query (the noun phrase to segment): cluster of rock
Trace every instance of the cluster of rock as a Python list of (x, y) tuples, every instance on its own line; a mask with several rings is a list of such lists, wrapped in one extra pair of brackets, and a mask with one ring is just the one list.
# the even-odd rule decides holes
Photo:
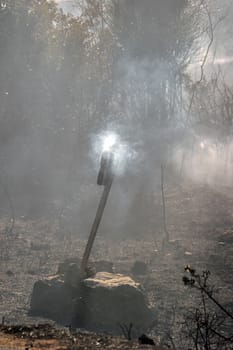
[[(106, 332), (110, 332), (118, 334), (122, 331), (120, 325), (133, 324), (135, 332), (140, 334), (148, 328), (152, 321), (152, 314), (150, 309), (147, 304), (146, 299), (140, 284), (135, 282), (131, 277), (120, 274), (114, 274), (112, 271), (112, 263), (106, 262), (95, 264), (95, 268), (90, 268), (89, 275), (85, 280), (80, 278), (79, 262), (69, 261), (60, 265), (58, 269), (58, 274), (36, 282), (33, 289), (31, 303), (30, 314), (34, 316), (39, 316), (51, 319), (63, 325), (95, 331)], [(101, 267), (109, 271), (99, 271)]]

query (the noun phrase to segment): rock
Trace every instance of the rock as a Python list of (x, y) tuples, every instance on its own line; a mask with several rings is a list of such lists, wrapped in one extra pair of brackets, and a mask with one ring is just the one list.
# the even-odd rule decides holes
[(132, 274), (136, 276), (139, 275), (144, 275), (148, 273), (148, 267), (146, 263), (142, 261), (135, 261), (135, 262), (131, 270)]
[(132, 323), (135, 336), (144, 333), (152, 321), (152, 313), (146, 302), (146, 300), (140, 285), (134, 281), (131, 277), (119, 274), (114, 274), (106, 272), (99, 272), (93, 277), (88, 278), (82, 281), (78, 277), (78, 272), (77, 265), (73, 264), (69, 275), (65, 276), (65, 280), (59, 275), (55, 276), (36, 282), (33, 289), (31, 300), (30, 314), (34, 316), (39, 316), (51, 319), (63, 325), (69, 324), (73, 327), (82, 328), (92, 331), (110, 332), (114, 334), (121, 334), (121, 330), (118, 324), (128, 324)]
[(147, 335), (143, 334), (138, 338), (139, 344), (151, 345), (155, 345), (154, 341), (152, 340), (154, 339), (149, 338)]
[(151, 311), (147, 305), (143, 292), (139, 284), (128, 276), (103, 272), (99, 272), (92, 278), (85, 279), (83, 282), (82, 289), (76, 308), (76, 317), (74, 320), (75, 326), (85, 328), (89, 330), (104, 332), (108, 331), (117, 334), (121, 333), (119, 328), (119, 324), (128, 324), (132, 323), (134, 328), (138, 333), (146, 330), (150, 324), (152, 319), (152, 315)]
[(40, 280), (35, 283), (33, 288), (30, 306), (30, 315), (35, 316), (39, 316), (51, 319), (61, 324), (65, 325), (70, 323), (72, 318), (73, 298), (74, 291), (70, 287), (65, 285), (64, 281), (57, 276), (53, 276), (44, 280)]
[(78, 264), (76, 265), (80, 266), (81, 262), (79, 258), (75, 257), (71, 258), (69, 258), (65, 259), (65, 261), (61, 263), (59, 263), (58, 267), (57, 274), (61, 275), (66, 273), (69, 268), (70, 265), (73, 264)]
[(65, 285), (66, 285), (73, 288), (78, 288), (78, 287), (80, 283), (81, 278), (80, 271), (80, 265), (79, 265), (75, 263), (70, 263), (67, 267), (65, 272), (64, 275), (64, 281)]
[(14, 274), (11, 270), (7, 270), (6, 273), (6, 275), (10, 277), (14, 276)]
[[(100, 272), (102, 271), (109, 272), (113, 273), (113, 263), (109, 261), (105, 260), (98, 260), (100, 261), (89, 262), (88, 266), (88, 270), (96, 272)], [(64, 262), (60, 263), (58, 267), (57, 274), (65, 274), (72, 264), (76, 264), (79, 267), (81, 265), (81, 261), (79, 258), (75, 257), (71, 258), (67, 258)]]
[(113, 263), (109, 261), (105, 260), (101, 260), (99, 261), (95, 261), (92, 263), (90, 263), (91, 267), (93, 263), (93, 267), (94, 267), (96, 272), (106, 272), (113, 273)]

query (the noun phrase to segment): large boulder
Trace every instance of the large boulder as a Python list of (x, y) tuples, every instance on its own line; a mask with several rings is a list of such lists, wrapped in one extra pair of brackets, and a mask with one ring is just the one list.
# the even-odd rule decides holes
[(141, 288), (140, 284), (135, 282), (131, 277), (120, 274), (115, 274), (104, 272), (99, 272), (92, 278), (88, 278), (83, 281), (80, 295), (76, 305), (76, 310), (74, 322), (76, 326), (85, 328), (90, 330), (101, 331), (107, 331), (120, 334), (122, 325), (126, 325), (129, 326), (131, 322), (135, 331), (139, 333), (147, 329), (152, 321), (152, 313), (146, 302), (145, 296)]
[(152, 321), (152, 313), (146, 302), (145, 296), (139, 284), (134, 281), (131, 277), (120, 274), (116, 274), (105, 272), (99, 272), (93, 277), (82, 280), (75, 286), (76, 276), (74, 271), (75, 278), (63, 280), (60, 276), (55, 276), (36, 282), (34, 286), (32, 294), (30, 314), (43, 317), (49, 318), (63, 325), (72, 325), (73, 327), (82, 328), (93, 331), (110, 332), (116, 334), (122, 333), (121, 326), (133, 324), (133, 328), (136, 336), (146, 330)]
[(30, 315), (35, 316), (39, 316), (54, 320), (59, 323), (65, 325), (71, 323), (71, 318), (73, 307), (73, 300), (75, 292), (71, 287), (66, 285), (62, 279), (58, 276), (52, 276), (45, 279), (37, 281), (34, 285), (32, 293), (31, 301), (30, 306)]

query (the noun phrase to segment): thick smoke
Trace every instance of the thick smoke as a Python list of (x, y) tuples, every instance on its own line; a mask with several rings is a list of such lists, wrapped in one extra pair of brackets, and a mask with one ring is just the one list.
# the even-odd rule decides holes
[[(145, 197), (159, 193), (161, 178), (161, 164), (165, 167), (166, 181), (170, 181), (181, 175), (193, 181), (212, 184), (222, 182), (230, 184), (232, 145), (217, 146), (206, 136), (193, 143), (191, 135), (187, 147), (185, 143), (190, 134), (184, 127), (186, 116), (182, 108), (178, 107), (181, 97), (177, 73), (183, 50), (187, 53), (185, 43), (182, 47), (183, 33), (179, 42), (181, 13), (185, 1), (154, 2), (152, 7), (154, 12), (150, 11), (151, 0), (146, 5), (140, 1), (133, 1), (136, 10), (122, 2), (116, 12), (113, 21), (117, 43), (112, 53), (112, 80), (103, 85), (100, 78), (95, 78), (98, 72), (91, 61), (90, 78), (82, 72), (83, 65), (81, 52), (76, 53), (77, 46), (82, 50), (82, 38), (74, 36), (67, 46), (57, 45), (62, 31), (58, 18), (52, 29), (49, 25), (49, 17), (42, 17), (44, 27), (35, 28), (30, 16), (22, 10), (23, 25), (9, 37), (4, 55), (0, 58), (3, 66), (14, 70), (14, 81), (7, 80), (7, 74), (1, 71), (2, 81), (10, 81), (8, 86), (1, 84), (1, 112), (3, 117), (15, 115), (14, 135), (9, 134), (1, 149), (1, 165), (5, 173), (3, 180), (9, 187), (16, 209), (17, 217), (23, 216), (30, 218), (42, 215), (57, 217), (61, 212), (64, 225), (71, 226), (79, 234), (87, 235), (102, 191), (96, 184), (103, 139), (109, 132), (119, 135), (118, 150), (120, 161), (101, 230), (103, 234), (124, 232), (135, 233), (138, 229), (138, 215), (145, 226), (144, 231), (148, 230), (144, 205)], [(74, 11), (79, 26), (80, 10), (64, 0), (61, 5), (65, 11)], [(22, 130), (17, 127), (17, 115), (21, 120)], [(9, 98), (14, 102), (14, 108), (8, 103)], [(26, 62), (22, 56), (29, 52)], [(98, 60), (108, 51), (103, 50)], [(74, 50), (77, 56), (73, 61)], [(47, 42), (47, 32), (50, 36)], [(40, 38), (35, 42), (35, 36)], [(11, 57), (9, 63), (6, 57)], [(95, 99), (96, 105), (91, 101)], [(153, 212), (153, 199), (151, 206)]]
[(199, 138), (194, 142), (190, 148), (179, 146), (174, 154), (174, 162), (177, 168), (177, 172), (181, 174), (184, 178), (188, 179), (197, 184), (205, 184), (214, 188), (216, 186), (232, 186), (233, 182), (232, 176), (233, 168), (233, 146), (232, 142), (225, 144), (219, 144), (208, 138)]

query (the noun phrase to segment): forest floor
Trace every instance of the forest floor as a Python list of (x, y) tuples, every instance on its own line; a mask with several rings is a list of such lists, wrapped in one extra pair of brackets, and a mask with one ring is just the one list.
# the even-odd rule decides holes
[[(165, 192), (167, 227), (170, 236), (170, 240), (163, 253), (161, 248), (163, 235), (161, 216), (157, 218), (160, 223), (154, 232), (145, 234), (141, 239), (126, 238), (122, 240), (97, 237), (92, 255), (94, 260), (108, 260), (114, 262), (115, 272), (132, 275), (131, 270), (134, 262), (138, 260), (146, 262), (148, 266), (148, 273), (142, 276), (132, 277), (143, 285), (148, 301), (155, 311), (155, 318), (150, 334), (157, 344), (166, 344), (167, 335), (178, 341), (177, 331), (180, 327), (182, 316), (191, 307), (196, 304), (197, 294), (183, 285), (182, 280), (184, 273), (184, 267), (188, 264), (194, 267), (201, 272), (207, 269), (211, 271), (210, 282), (214, 284), (218, 300), (232, 310), (233, 306), (232, 290), (233, 284), (233, 189), (224, 187), (214, 189), (207, 186), (197, 186), (191, 185), (170, 189)], [(65, 328), (56, 328), (53, 322), (43, 319), (28, 317), (32, 287), (37, 280), (56, 273), (59, 263), (70, 257), (76, 256), (81, 258), (85, 246), (86, 240), (70, 234), (58, 238), (57, 231), (57, 220), (16, 220), (14, 230), (11, 235), (4, 233), (6, 222), (4, 218), (0, 222), (0, 319), (5, 325), (0, 327), (0, 349), (29, 349), (33, 343), (33, 349), (75, 349), (74, 338), (78, 345), (77, 349), (131, 349), (144, 348), (135, 342), (129, 342), (121, 337), (103, 336), (96, 334), (81, 332), (74, 336)], [(34, 324), (45, 324), (39, 330)], [(158, 195), (155, 199), (159, 207), (160, 196)], [(16, 343), (10, 343), (14, 337)], [(15, 328), (11, 325), (22, 325)], [(47, 334), (47, 338), (40, 335)], [(29, 327), (26, 332), (24, 327)]]

